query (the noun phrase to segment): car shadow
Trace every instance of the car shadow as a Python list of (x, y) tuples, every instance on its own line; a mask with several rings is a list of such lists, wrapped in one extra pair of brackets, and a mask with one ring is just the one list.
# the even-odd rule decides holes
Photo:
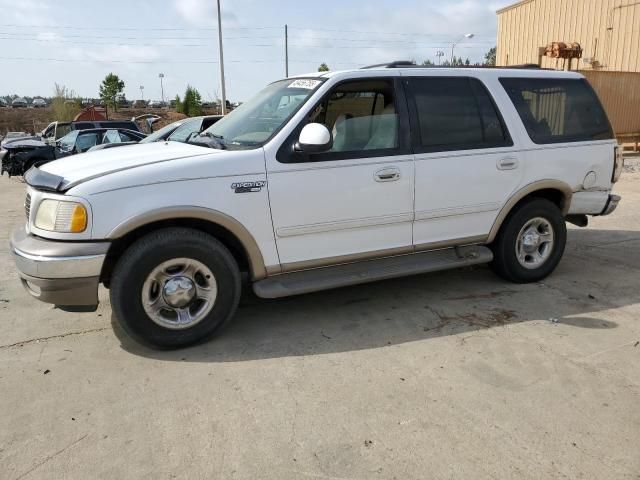
[(471, 334), (478, 331), (489, 331), (522, 322), (538, 322), (551, 326), (557, 324), (586, 329), (610, 329), (618, 327), (616, 323), (599, 317), (598, 312), (640, 302), (639, 281), (640, 255), (628, 255), (640, 246), (640, 232), (590, 229), (571, 229), (565, 257), (554, 274), (542, 283), (515, 285), (499, 279), (486, 267), (475, 267), (390, 280), (277, 300), (264, 300), (245, 292), (235, 318), (216, 338), (199, 345), (176, 351), (159, 351), (146, 348), (131, 340), (112, 317), (112, 322), (123, 349), (133, 354), (165, 361), (236, 362), (285, 357), (304, 356), (382, 348), (449, 335)]

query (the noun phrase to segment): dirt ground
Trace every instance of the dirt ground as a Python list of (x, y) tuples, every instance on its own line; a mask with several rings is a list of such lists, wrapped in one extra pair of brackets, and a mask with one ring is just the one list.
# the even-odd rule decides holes
[(23, 222), (23, 184), (0, 177), (0, 477), (8, 479), (94, 478), (203, 479), (640, 479), (640, 171), (631, 166), (615, 189), (624, 199), (613, 216), (593, 219), (588, 229), (571, 228), (566, 254), (556, 273), (541, 284), (512, 285), (495, 278), (486, 267), (413, 277), (275, 301), (246, 297), (234, 322), (218, 338), (202, 346), (175, 352), (150, 351), (133, 344), (113, 322), (106, 291), (101, 291), (102, 306), (92, 314), (67, 314), (30, 298), (19, 284), (7, 246), (9, 230)]

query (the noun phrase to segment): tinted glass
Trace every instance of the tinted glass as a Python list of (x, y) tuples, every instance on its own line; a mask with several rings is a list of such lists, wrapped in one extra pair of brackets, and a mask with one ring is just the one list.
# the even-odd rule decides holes
[(428, 78), (411, 78), (409, 82), (418, 121), (419, 145), (427, 151), (437, 151), (497, 147), (510, 144), (508, 137), (494, 105), (485, 88), (478, 80), (461, 77), (432, 77)]
[(122, 132), (120, 132), (119, 135), (123, 143), (124, 142), (137, 142), (139, 139), (140, 138), (132, 135), (133, 134), (129, 134)]
[(91, 147), (96, 145), (98, 140), (98, 133), (93, 132), (91, 133), (78, 135), (76, 142), (76, 148), (79, 152), (83, 152), (87, 150)]
[(582, 79), (523, 78), (502, 78), (500, 80), (516, 108), (533, 142), (541, 144), (609, 139), (613, 138), (613, 133), (605, 113), (596, 95), (586, 81)]

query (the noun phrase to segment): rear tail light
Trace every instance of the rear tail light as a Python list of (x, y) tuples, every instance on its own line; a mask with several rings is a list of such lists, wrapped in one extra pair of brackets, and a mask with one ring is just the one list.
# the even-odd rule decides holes
[(619, 145), (614, 148), (614, 165), (612, 177), (612, 182), (614, 183), (618, 181), (622, 172), (624, 164), (623, 151)]

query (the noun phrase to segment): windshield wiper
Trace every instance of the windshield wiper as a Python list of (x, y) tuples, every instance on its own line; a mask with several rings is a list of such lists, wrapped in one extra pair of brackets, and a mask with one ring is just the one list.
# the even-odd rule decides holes
[(189, 142), (194, 144), (207, 146), (213, 148), (223, 150), (227, 149), (223, 136), (214, 134), (206, 131), (199, 134), (198, 137), (205, 137), (211, 141), (198, 142), (198, 140), (193, 140)]

